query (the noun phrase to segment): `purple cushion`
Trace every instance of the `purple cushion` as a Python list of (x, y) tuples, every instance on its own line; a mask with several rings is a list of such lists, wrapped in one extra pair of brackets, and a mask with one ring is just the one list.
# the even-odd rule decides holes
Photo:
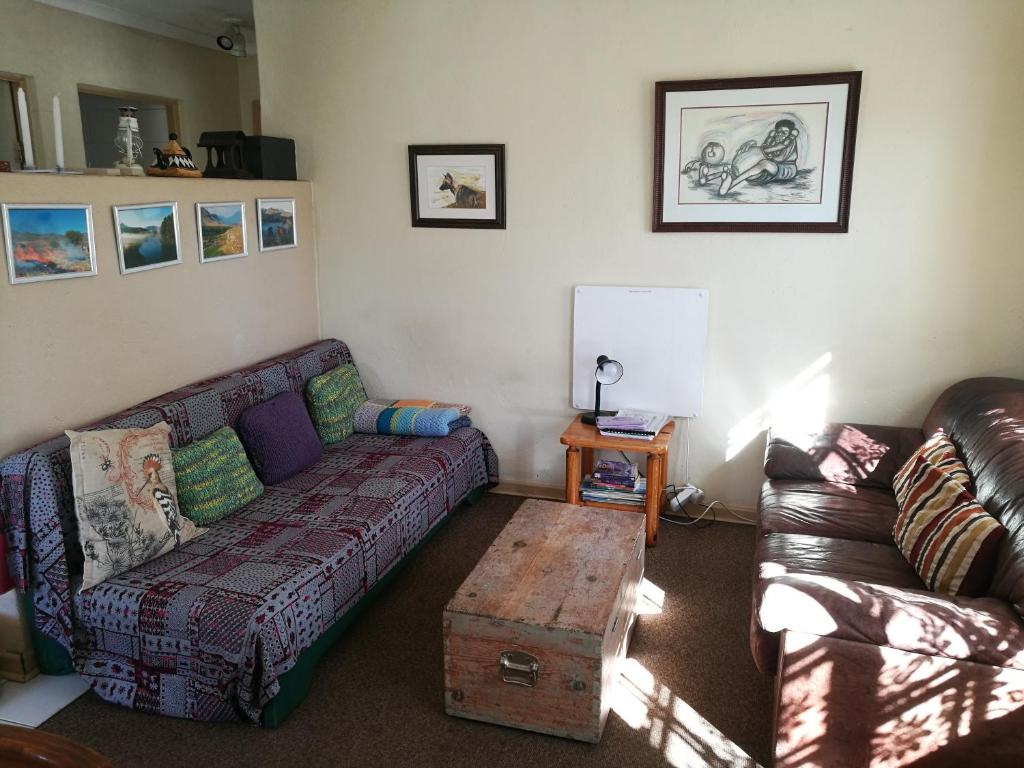
[(323, 448), (311, 420), (302, 397), (297, 392), (286, 392), (244, 411), (237, 422), (236, 430), (248, 454), (257, 475), (265, 485), (272, 485), (288, 479), (310, 466), (322, 456)]

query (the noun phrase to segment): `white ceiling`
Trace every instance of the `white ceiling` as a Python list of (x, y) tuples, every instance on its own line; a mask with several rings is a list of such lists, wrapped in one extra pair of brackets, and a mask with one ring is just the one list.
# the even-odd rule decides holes
[(252, 0), (160, 0), (35, 0), (44, 4), (208, 48), (217, 49), (215, 38), (224, 26), (223, 20), (230, 17), (241, 19), (248, 55), (256, 55)]

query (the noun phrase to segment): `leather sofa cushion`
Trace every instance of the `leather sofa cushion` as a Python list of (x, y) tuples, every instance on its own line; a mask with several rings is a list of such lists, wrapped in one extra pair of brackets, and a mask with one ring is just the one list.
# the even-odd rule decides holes
[(779, 633), (785, 629), (893, 647), (908, 651), (1024, 669), (1024, 624), (1007, 602), (994, 598), (951, 597), (928, 592), (895, 546), (791, 534), (768, 534), (759, 541), (754, 588), (752, 648), (758, 668), (767, 673), (776, 670)]
[(815, 433), (795, 431), (773, 427), (769, 434), (764, 469), (768, 478), (782, 480), (826, 481), (890, 489), (895, 473), (925, 440), (921, 429), (860, 424), (828, 423)]
[(892, 530), (898, 511), (893, 493), (889, 490), (836, 483), (770, 480), (763, 484), (759, 505), (759, 536), (768, 533), (806, 534), (839, 539), (849, 539), (887, 544), (893, 544)]

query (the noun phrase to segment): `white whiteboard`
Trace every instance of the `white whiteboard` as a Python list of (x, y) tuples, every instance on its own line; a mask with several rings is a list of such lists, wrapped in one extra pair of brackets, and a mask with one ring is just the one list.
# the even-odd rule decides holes
[(602, 387), (602, 409), (613, 410), (625, 408), (658, 412), (680, 417), (697, 417), (702, 410), (704, 366), (708, 316), (709, 291), (704, 289), (590, 286), (576, 286), (574, 290), (572, 386), (572, 407), (592, 411), (594, 402), (596, 358), (603, 353), (623, 365), (623, 376), (617, 384)]

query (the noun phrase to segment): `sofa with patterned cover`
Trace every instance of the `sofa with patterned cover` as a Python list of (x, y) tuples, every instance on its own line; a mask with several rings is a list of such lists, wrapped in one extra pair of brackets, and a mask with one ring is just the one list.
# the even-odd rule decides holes
[[(7, 567), (23, 597), (43, 672), (76, 671), (102, 699), (138, 710), (198, 720), (237, 720), (274, 726), (304, 697), (316, 661), (408, 555), (460, 504), (497, 480), (498, 460), (485, 435), (470, 425), (439, 438), (355, 434), (326, 449), (321, 459), (300, 474), (266, 489), (263, 495), (237, 512), (210, 525), (207, 533), (156, 559), (80, 593), (82, 561), (73, 502), (68, 438), (61, 435), (0, 462), (0, 514), (8, 548)], [(231, 374), (187, 386), (131, 408), (88, 428), (148, 427), (162, 420), (171, 425), (172, 448), (182, 447), (226, 425), (233, 427), (244, 410), (286, 391), (302, 392), (311, 378), (352, 360), (346, 344), (326, 339)]]

